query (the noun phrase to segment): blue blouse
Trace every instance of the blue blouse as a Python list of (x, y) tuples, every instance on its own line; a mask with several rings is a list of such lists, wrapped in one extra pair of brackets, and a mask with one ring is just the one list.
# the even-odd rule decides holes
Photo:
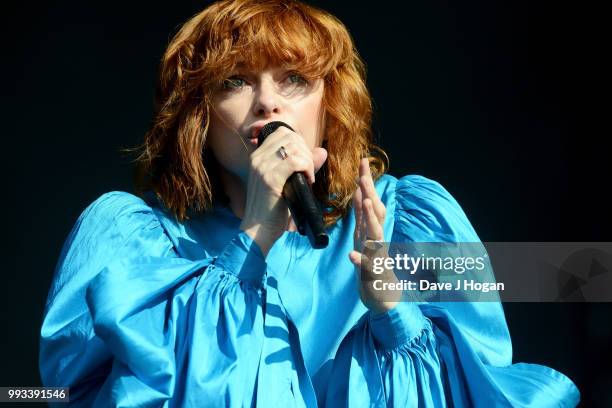
[[(356, 270), (347, 256), (352, 248), (355, 219), (353, 211), (329, 228), (330, 244), (325, 250), (312, 249), (307, 237), (287, 231), (275, 243), (266, 258), (252, 239), (239, 229), (240, 221), (228, 207), (218, 206), (211, 212), (179, 223), (159, 205), (125, 192), (108, 192), (86, 207), (65, 242), (48, 296), (40, 337), (40, 373), (44, 386), (69, 386), (73, 406), (96, 407), (252, 406), (269, 407), (499, 407), (576, 407), (580, 394), (570, 379), (549, 367), (524, 363), (512, 364), (512, 347), (501, 303), (490, 302), (405, 303), (374, 317), (360, 301)], [(439, 183), (413, 174), (401, 179), (386, 174), (376, 181), (376, 189), (387, 209), (384, 240), (396, 242), (476, 242), (480, 240), (458, 203)]]

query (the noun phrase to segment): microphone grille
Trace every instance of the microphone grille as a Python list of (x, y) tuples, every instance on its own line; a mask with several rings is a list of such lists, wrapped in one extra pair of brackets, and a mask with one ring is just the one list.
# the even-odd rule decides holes
[(281, 126), (284, 126), (293, 131), (295, 130), (292, 128), (287, 124), (281, 121), (272, 121), (263, 126), (259, 133), (258, 138), (258, 147), (262, 144), (266, 137), (272, 133), (276, 130)]

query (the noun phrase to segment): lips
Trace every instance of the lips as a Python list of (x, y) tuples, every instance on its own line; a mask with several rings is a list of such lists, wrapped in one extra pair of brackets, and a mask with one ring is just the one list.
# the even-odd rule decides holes
[(258, 146), (258, 137), (261, 131), (265, 124), (259, 124), (251, 127), (251, 130), (248, 138), (248, 142), (252, 145), (256, 147)]
[(251, 138), (253, 139), (257, 139), (261, 130), (262, 129), (264, 125), (257, 125), (253, 127), (251, 133)]
[(250, 128), (249, 139), (255, 139), (256, 142), (257, 140), (262, 128), (267, 124), (271, 122), (271, 120), (267, 120), (269, 121), (259, 121), (254, 123)]
[(274, 120), (269, 120), (265, 122), (260, 121), (256, 122), (249, 128), (250, 132), (247, 132), (248, 137), (249, 141), (256, 144), (257, 140), (262, 128), (269, 123), (280, 119), (272, 119)]

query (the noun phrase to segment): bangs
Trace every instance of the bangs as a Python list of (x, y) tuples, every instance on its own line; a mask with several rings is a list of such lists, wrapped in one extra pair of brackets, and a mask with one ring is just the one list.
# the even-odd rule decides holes
[(337, 49), (338, 45), (333, 43), (333, 35), (328, 26), (334, 25), (330, 17), (307, 5), (288, 2), (284, 4), (270, 4), (262, 2), (248, 5), (237, 5), (235, 9), (211, 23), (205, 46), (206, 54), (201, 71), (209, 74), (208, 80), (219, 81), (236, 68), (244, 68), (252, 70), (262, 70), (268, 67), (277, 66), (298, 71), (307, 78), (323, 78), (345, 59), (349, 59), (352, 54)]

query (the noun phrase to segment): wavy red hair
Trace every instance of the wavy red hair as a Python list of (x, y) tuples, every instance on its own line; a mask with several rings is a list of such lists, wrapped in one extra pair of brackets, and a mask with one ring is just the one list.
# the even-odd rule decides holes
[(224, 199), (225, 195), (216, 179), (216, 163), (205, 147), (210, 117), (212, 95), (220, 82), (240, 63), (254, 70), (276, 65), (298, 71), (307, 78), (323, 78), (325, 86), (323, 101), (326, 140), (322, 145), (328, 150), (328, 159), (318, 174), (312, 189), (326, 210), (324, 216), (327, 227), (347, 213), (356, 184), (360, 157), (369, 157), (373, 175), (376, 179), (386, 171), (388, 159), (384, 151), (373, 143), (371, 130), (372, 102), (365, 83), (366, 69), (345, 26), (336, 18), (327, 12), (294, 0), (225, 0), (214, 3), (187, 21), (171, 40), (161, 62), (154, 120), (141, 145), (135, 149), (139, 154), (136, 159), (135, 184), (137, 195), (151, 189), (180, 222), (188, 219), (190, 213), (210, 210), (214, 199)]

